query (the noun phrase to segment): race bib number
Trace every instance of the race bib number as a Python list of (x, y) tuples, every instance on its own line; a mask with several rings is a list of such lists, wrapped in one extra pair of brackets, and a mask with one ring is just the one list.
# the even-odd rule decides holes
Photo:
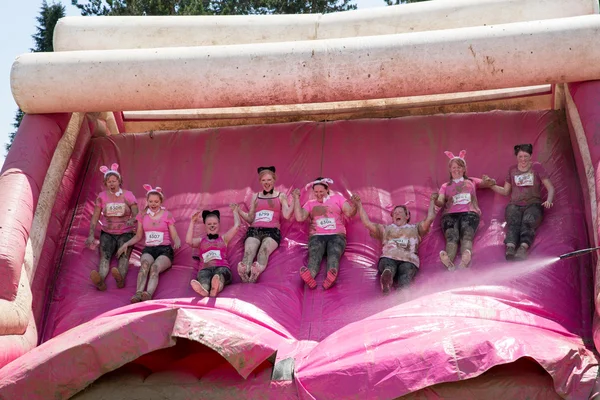
[(335, 230), (336, 228), (336, 224), (335, 219), (331, 218), (323, 217), (325, 218), (320, 218), (316, 220), (316, 225), (320, 228), (326, 230)]
[(145, 232), (146, 238), (146, 242), (144, 243), (148, 246), (156, 246), (161, 245), (164, 239), (164, 232), (151, 231), (149, 232)]
[(527, 173), (519, 175), (515, 175), (514, 179), (515, 181), (516, 186), (524, 187), (525, 186), (533, 186), (534, 182), (534, 176), (532, 172)]
[(213, 260), (220, 260), (222, 259), (220, 250), (211, 250), (202, 254), (204, 264), (205, 263), (206, 263)]
[(453, 204), (461, 205), (468, 204), (471, 202), (471, 194), (469, 193), (460, 193), (453, 196)]
[(262, 210), (258, 212), (257, 211), (255, 218), (255, 222), (270, 222), (273, 220), (274, 212), (271, 210)]
[(108, 203), (106, 206), (105, 211), (105, 215), (108, 217), (120, 217), (125, 215), (126, 208), (126, 204), (124, 203)]
[(398, 247), (408, 247), (409, 242), (408, 238), (397, 238), (395, 239), (392, 240), (396, 243), (397, 248)]

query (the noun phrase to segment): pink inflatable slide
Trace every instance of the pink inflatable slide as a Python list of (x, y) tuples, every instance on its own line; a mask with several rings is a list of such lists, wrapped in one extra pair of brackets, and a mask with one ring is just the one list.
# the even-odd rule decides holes
[[(599, 365), (594, 344), (594, 260), (588, 256), (557, 261), (558, 255), (595, 244), (590, 193), (586, 173), (589, 160), (597, 167), (600, 155), (593, 131), (600, 120), (598, 81), (569, 86), (579, 118), (576, 123), (559, 111), (503, 111), (325, 122), (310, 122), (97, 136), (88, 118), (84, 122), (54, 206), (42, 254), (31, 284), (33, 315), (25, 332), (1, 337), (4, 365), (0, 372), (0, 399), (45, 399), (240, 398), (314, 399), (473, 398), (583, 399), (592, 396)], [(84, 247), (95, 197), (103, 186), (98, 166), (118, 162), (126, 185), (144, 205), (143, 183), (162, 186), (179, 234), (184, 235), (192, 212), (203, 209), (220, 209), (225, 230), (233, 223), (228, 203), (246, 204), (257, 189), (256, 166), (277, 165), (277, 189), (288, 194), (320, 175), (334, 179), (332, 189), (348, 197), (350, 193), (359, 193), (372, 220), (389, 222), (385, 206), (412, 200), (413, 220), (423, 219), (430, 194), (448, 179), (446, 150), (466, 149), (470, 176), (490, 175), (501, 183), (514, 160), (513, 144), (531, 142), (534, 146), (534, 158), (545, 166), (556, 188), (555, 206), (547, 212), (528, 261), (519, 263), (504, 262), (503, 227), (506, 199), (486, 189), (479, 192), (482, 220), (475, 242), (471, 268), (448, 273), (437, 258), (444, 244), (438, 217), (420, 248), (422, 265), (414, 283), (406, 289), (382, 296), (375, 267), (381, 248), (356, 218), (348, 220), (348, 246), (342, 258), (339, 280), (331, 290), (306, 288), (297, 272), (306, 261), (307, 225), (286, 221), (282, 228), (282, 243), (272, 256), (268, 267), (257, 284), (242, 284), (234, 271), (234, 282), (217, 298), (199, 298), (188, 285), (198, 267), (186, 245), (176, 252), (174, 266), (162, 275), (153, 301), (129, 305), (139, 268), (139, 247), (134, 251), (125, 289), (118, 289), (109, 276), (107, 292), (98, 292), (89, 280), (90, 270), (97, 268), (99, 254)], [(10, 219), (1, 225), (16, 238), (2, 244), (3, 261), (19, 247), (17, 230), (27, 230), (40, 186), (40, 171), (48, 167), (48, 153), (57, 142), (56, 127), (64, 127), (65, 115), (27, 116), (2, 173), (3, 205), (15, 197), (18, 219)], [(230, 245), (229, 261), (234, 266), (242, 257), (245, 226)], [(19, 277), (6, 274), (2, 284), (6, 294)], [(35, 340), (36, 327), (41, 345), (27, 349), (23, 339)]]

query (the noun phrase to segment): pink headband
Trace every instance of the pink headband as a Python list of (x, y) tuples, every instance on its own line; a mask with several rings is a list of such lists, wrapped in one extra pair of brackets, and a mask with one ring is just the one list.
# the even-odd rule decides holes
[(309, 183), (305, 186), (305, 189), (307, 189), (312, 186), (317, 184), (321, 184), (327, 187), (328, 187), (335, 182), (332, 179), (328, 178), (322, 178)]
[(117, 163), (113, 163), (110, 168), (110, 169), (106, 166), (102, 166), (98, 169), (104, 174), (105, 179), (108, 174), (115, 174), (119, 177), (121, 177), (120, 172), (119, 174), (118, 169), (119, 165)]
[(152, 188), (152, 186), (148, 184), (144, 184), (143, 187), (147, 192), (147, 196), (150, 193), (154, 192), (157, 193), (162, 194), (162, 188), (157, 186), (158, 187)]
[(459, 159), (461, 160), (466, 164), (465, 155), (466, 157), (466, 150), (461, 150), (458, 156), (455, 156), (452, 152), (448, 151), (445, 151), (444, 153), (451, 161), (455, 159)]

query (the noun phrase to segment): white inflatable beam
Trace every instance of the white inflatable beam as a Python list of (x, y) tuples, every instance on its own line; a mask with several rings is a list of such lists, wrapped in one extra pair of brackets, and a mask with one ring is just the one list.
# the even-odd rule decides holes
[(314, 41), (203, 47), (67, 52), (55, 53), (31, 53), (20, 56), (13, 65), (11, 73), (11, 86), (14, 98), (23, 111), (30, 113), (154, 110), (276, 105), (376, 99), (506, 88), (565, 82), (600, 79), (600, 47), (596, 44), (600, 33), (600, 15), (588, 16), (441, 31)]
[(496, 24), (577, 16), (598, 13), (598, 0), (435, 0), (425, 2), (328, 14), (226, 16), (165, 16), (119, 17), (67, 17), (59, 20), (54, 32), (54, 51), (123, 49), (220, 45), (296, 41), (394, 34)]

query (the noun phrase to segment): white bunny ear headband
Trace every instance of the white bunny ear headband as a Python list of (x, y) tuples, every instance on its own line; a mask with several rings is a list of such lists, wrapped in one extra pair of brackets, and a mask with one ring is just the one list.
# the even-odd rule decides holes
[(458, 156), (455, 156), (452, 152), (448, 151), (445, 151), (444, 153), (450, 160), (451, 161), (455, 159), (459, 159), (461, 160), (466, 164), (465, 155), (466, 157), (466, 150), (461, 150)]
[(107, 166), (102, 166), (98, 169), (104, 174), (105, 179), (108, 174), (114, 174), (118, 176), (120, 178), (121, 176), (119, 172), (118, 171), (119, 166), (117, 163), (113, 163), (109, 169)]
[(334, 183), (334, 182), (332, 179), (328, 178), (321, 178), (306, 184), (305, 189), (309, 189), (308, 188), (317, 184), (319, 184), (323, 185), (328, 188), (329, 188), (330, 185)]
[(153, 188), (152, 186), (148, 184), (144, 184), (143, 187), (147, 192), (147, 194), (152, 193), (152, 192), (162, 194), (162, 188), (157, 186), (158, 187)]

